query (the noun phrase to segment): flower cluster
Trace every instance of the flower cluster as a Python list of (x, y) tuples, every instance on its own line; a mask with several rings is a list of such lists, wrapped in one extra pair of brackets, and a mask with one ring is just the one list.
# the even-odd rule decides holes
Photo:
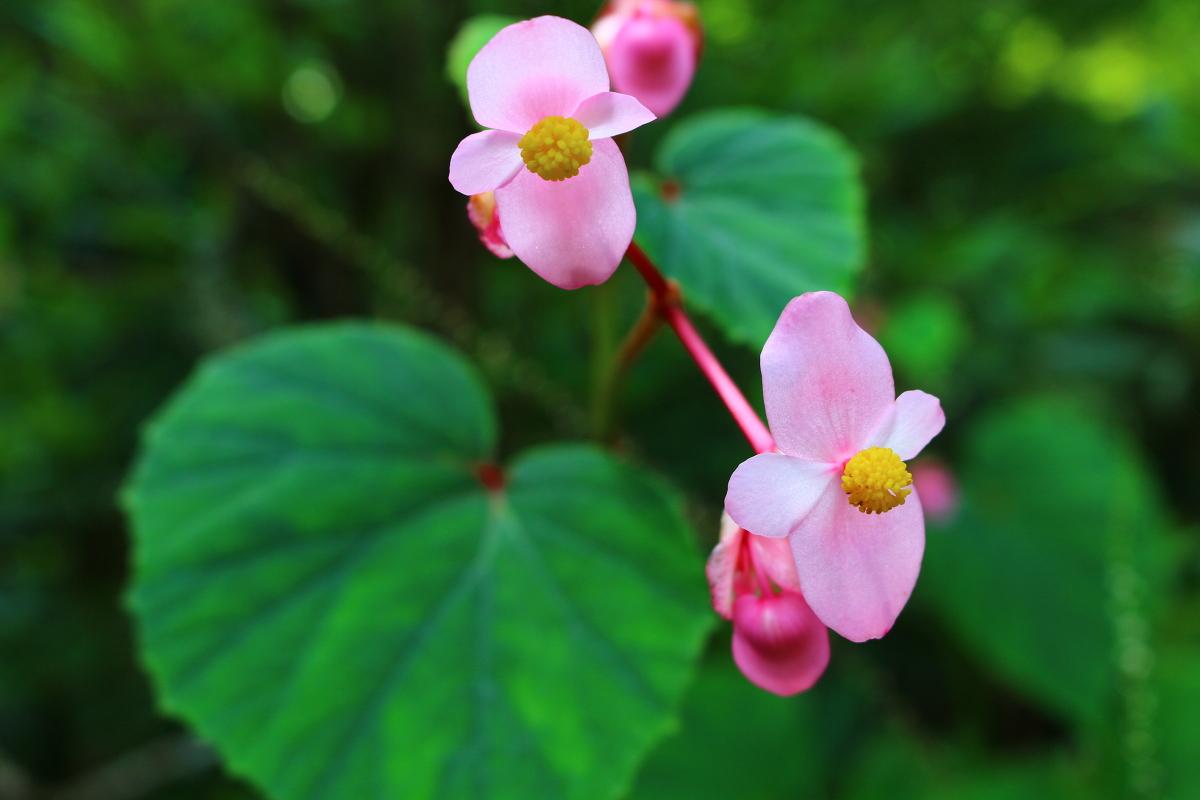
[(467, 84), (472, 112), (479, 125), (489, 129), (464, 138), (451, 157), (449, 179), (456, 190), (470, 196), (494, 192), (493, 200), (479, 200), (479, 206), (492, 206), (484, 230), (496, 223), (484, 243), (502, 244), (544, 279), (566, 290), (603, 282), (614, 272), (632, 238), (636, 220), (627, 169), (621, 152), (611, 138), (653, 120), (655, 116), (633, 97), (609, 91), (609, 75), (599, 46), (588, 29), (558, 17), (545, 16), (507, 26), (479, 51), (468, 68)]
[(789, 542), (803, 596), (820, 621), (851, 641), (863, 641), (887, 634), (915, 585), (924, 549), (924, 521), (920, 501), (903, 462), (916, 456), (945, 423), (938, 399), (917, 390), (895, 396), (890, 365), (880, 345), (854, 322), (845, 300), (830, 292), (813, 292), (797, 298), (787, 306), (762, 352), (763, 391), (768, 420), (780, 452), (756, 455), (739, 466), (730, 480), (725, 509), (737, 524), (761, 536)]
[[(854, 322), (846, 302), (837, 294), (816, 291), (794, 299), (785, 309), (762, 352), (764, 402), (778, 452), (757, 455), (740, 465), (730, 479), (722, 538), (708, 562), (715, 610), (734, 621), (734, 658), (749, 679), (768, 690), (785, 695), (809, 687), (828, 661), (828, 643), (810, 631), (827, 626), (853, 642), (886, 635), (910, 595), (920, 567), (924, 546), (924, 519), (919, 498), (906, 465), (945, 424), (938, 399), (918, 390), (895, 396), (890, 365), (880, 345)], [(733, 615), (728, 614), (730, 595), (736, 597)]]
[[(749, 438), (761, 452), (740, 465), (729, 480), (721, 538), (707, 565), (714, 610), (734, 623), (733, 656), (746, 677), (766, 690), (787, 695), (810, 688), (829, 663), (829, 628), (856, 643), (887, 634), (914, 589), (924, 550), (924, 514), (913, 474), (932, 488), (942, 476), (924, 469), (911, 474), (907, 465), (941, 429), (945, 421), (938, 399), (918, 390), (896, 396), (890, 364), (881, 346), (856, 324), (844, 299), (830, 292), (811, 292), (787, 304), (760, 357), (769, 431)], [(450, 179), (456, 190), (471, 196), (468, 211), (485, 245), (499, 257), (517, 256), (542, 277), (565, 289), (606, 281), (629, 248), (636, 220), (625, 162), (612, 138), (673, 110), (690, 83), (700, 46), (699, 28), (691, 4), (659, 0), (614, 0), (595, 25), (595, 35), (569, 21), (545, 16), (506, 27), (476, 55), (466, 75), (472, 111), (484, 131), (465, 138), (451, 158)], [(734, 413), (760, 422), (670, 298), (661, 297), (658, 306)], [(953, 508), (952, 485), (943, 480), (937, 491), (939, 510)], [(655, 268), (633, 247), (630, 255), (644, 275)], [(668, 284), (656, 273), (646, 279), (661, 292)], [(617, 87), (628, 94), (609, 92), (609, 70)]]

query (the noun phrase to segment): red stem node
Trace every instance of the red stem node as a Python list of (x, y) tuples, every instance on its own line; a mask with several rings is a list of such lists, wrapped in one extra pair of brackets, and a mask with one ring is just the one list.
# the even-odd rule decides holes
[(756, 453), (768, 453), (777, 451), (771, 434), (707, 345), (680, 304), (679, 288), (668, 282), (649, 258), (636, 243), (631, 242), (626, 254), (637, 269), (655, 296), (661, 315), (674, 331), (687, 351), (718, 394)]

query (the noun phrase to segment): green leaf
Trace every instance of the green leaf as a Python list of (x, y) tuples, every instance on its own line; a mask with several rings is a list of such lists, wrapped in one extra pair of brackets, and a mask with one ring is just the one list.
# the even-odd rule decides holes
[(615, 798), (626, 787), (641, 756), (666, 732), (711, 620), (701, 569), (677, 499), (656, 480), (590, 446), (547, 447), (524, 454), (509, 468), (504, 490), (487, 492), (476, 474), (495, 448), (495, 417), (485, 390), (462, 357), (422, 334), (397, 328), (344, 324), (280, 333), (210, 360), (153, 423), (126, 498), (136, 541), (136, 576), (130, 602), (141, 626), (145, 657), (167, 708), (185, 718), (222, 753), (230, 766), (280, 800), (328, 798)]
[(630, 800), (770, 800), (783, 797), (810, 797), (819, 795), (821, 773), (816, 738), (812, 696), (807, 694), (788, 698), (777, 697), (754, 686), (734, 666), (728, 654), (728, 641), (718, 660), (706, 664), (682, 709), (683, 729), (654, 751), (640, 774)]
[(847, 295), (862, 264), (865, 248), (864, 199), (855, 155), (835, 132), (809, 119), (796, 116), (774, 116), (751, 110), (717, 110), (693, 116), (675, 127), (664, 140), (657, 154), (658, 177), (638, 176), (633, 184), (638, 214), (637, 240), (668, 276), (679, 280), (686, 300), (714, 316), (732, 339), (759, 348), (765, 341), (788, 300), (810, 290), (831, 290)]
[(1038, 397), (982, 418), (967, 443), (963, 508), (950, 526), (930, 529), (918, 596), (938, 610), (988, 665), (1049, 708), (1081, 723), (1099, 723), (1110, 706), (1116, 689), (1112, 578), (1118, 569), (1134, 574), (1150, 588), (1160, 586), (1170, 547), (1159, 502), (1140, 458), (1112, 428), (1073, 402)]
[(517, 17), (495, 14), (482, 14), (467, 19), (460, 27), (457, 33), (448, 46), (445, 73), (448, 80), (457, 87), (464, 104), (469, 108), (469, 100), (466, 81), (467, 70), (474, 57), (502, 28), (521, 20)]
[(1172, 800), (1186, 800), (1200, 796), (1200, 759), (1196, 758), (1200, 731), (1200, 648), (1192, 644), (1188, 646), (1172, 645), (1161, 650), (1152, 669), (1157, 685), (1157, 702), (1150, 711), (1158, 720), (1157, 754), (1152, 749), (1151, 756), (1161, 756), (1164, 787), (1163, 796)]
[(894, 727), (879, 731), (867, 741), (859, 758), (845, 774), (847, 788), (842, 796), (850, 800), (1027, 800), (1032, 797), (1041, 800), (1095, 800), (1108, 794), (1097, 794), (1086, 782), (1086, 771), (1067, 753), (1057, 753), (1052, 757), (1036, 756), (1017, 759), (981, 760), (979, 749), (954, 742), (939, 742), (936, 748), (924, 742), (911, 731)]
[(970, 327), (953, 297), (940, 293), (929, 291), (916, 294), (902, 302), (894, 305), (879, 334), (879, 339), (895, 368), (917, 385), (931, 391), (946, 384), (956, 361), (970, 345)]

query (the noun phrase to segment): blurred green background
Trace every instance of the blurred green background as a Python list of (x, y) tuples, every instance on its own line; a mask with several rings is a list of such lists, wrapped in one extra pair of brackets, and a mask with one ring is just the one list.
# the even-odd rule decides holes
[[(861, 154), (869, 201), (870, 253), (853, 307), (890, 352), (900, 390), (919, 387), (942, 397), (948, 428), (927, 450), (957, 474), (964, 496), (954, 517), (930, 524), (926, 564), (912, 601), (887, 639), (858, 646), (835, 640), (831, 668), (813, 692), (785, 701), (751, 688), (729, 663), (727, 625), (714, 636), (676, 733), (649, 758), (634, 798), (1192, 798), (1200, 796), (1200, 65), (1200, 5), (1191, 0), (843, 0), (700, 0), (708, 44), (691, 93), (671, 118), (637, 131), (628, 160), (644, 168), (664, 130), (694, 111), (725, 105), (805, 113), (839, 130)], [(506, 453), (533, 443), (588, 436), (592, 289), (564, 293), (482, 249), (446, 176), (449, 153), (474, 127), (445, 71), (446, 45), (474, 13), (557, 14), (588, 24), (594, 2), (350, 0), (5, 0), (0, 8), (0, 798), (253, 798), (255, 790), (222, 773), (177, 723), (158, 715), (122, 602), (128, 541), (114, 497), (134, 453), (138, 427), (207, 352), (288, 322), (349, 316), (403, 319), (446, 337), (479, 363), (500, 400)], [(632, 372), (623, 403), (623, 449), (685, 490), (703, 550), (712, 545), (726, 478), (750, 450), (676, 341), (662, 336)], [(758, 394), (757, 355), (699, 322), (747, 394)], [(627, 265), (614, 279), (624, 323), (636, 317), (644, 291)]]

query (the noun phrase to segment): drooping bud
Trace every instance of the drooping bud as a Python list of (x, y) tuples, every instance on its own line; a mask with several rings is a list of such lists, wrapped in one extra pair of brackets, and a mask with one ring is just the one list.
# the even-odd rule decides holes
[(495, 255), (500, 258), (509, 258), (515, 255), (507, 243), (501, 230), (499, 213), (496, 207), (494, 192), (490, 191), (470, 196), (467, 205), (468, 218), (477, 230), (481, 242)]
[(918, 493), (926, 515), (938, 522), (947, 522), (953, 519), (957, 511), (960, 493), (957, 480), (953, 472), (939, 460), (931, 457), (925, 458), (913, 465), (911, 472), (913, 484)]
[(789, 696), (810, 689), (828, 666), (830, 651), (827, 629), (811, 610), (801, 594), (785, 590), (779, 593), (748, 594), (738, 597), (734, 606), (733, 657), (739, 668), (748, 679), (763, 689), (782, 696)]
[(733, 621), (733, 654), (735, 662), (746, 677), (760, 688), (782, 696), (788, 696), (809, 689), (826, 669), (830, 655), (827, 629), (809, 608), (801, 593), (790, 548), (786, 539), (754, 536), (738, 526), (726, 514), (722, 517), (720, 541), (710, 557), (706, 568), (714, 609), (722, 616)]
[(666, 116), (678, 105), (690, 87), (702, 48), (703, 34), (696, 8), (692, 3), (675, 0), (610, 0), (591, 28), (604, 54), (614, 91), (633, 96), (659, 118)]

